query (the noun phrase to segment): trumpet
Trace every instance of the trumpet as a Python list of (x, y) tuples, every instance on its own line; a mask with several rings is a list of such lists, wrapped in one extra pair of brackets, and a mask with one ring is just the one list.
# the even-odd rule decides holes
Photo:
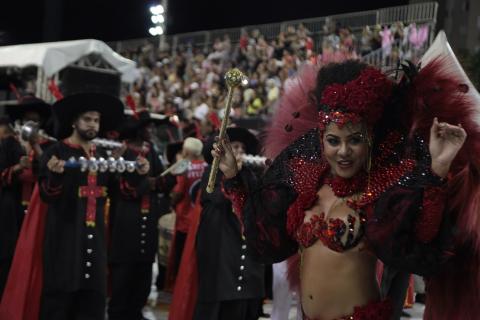
[[(33, 121), (28, 121), (20, 127), (17, 123), (15, 126), (15, 130), (24, 141), (30, 141), (36, 137), (40, 137), (47, 140), (52, 141), (59, 141), (55, 138), (50, 136), (45, 133), (40, 129), (39, 124)], [(91, 142), (97, 146), (102, 147), (106, 149), (115, 149), (120, 148), (124, 145), (119, 142), (107, 139), (95, 138)]]
[(21, 127), (17, 122), (15, 125), (15, 130), (22, 140), (26, 141), (30, 141), (36, 137), (38, 137), (51, 141), (57, 141), (57, 139), (48, 135), (41, 129), (40, 130), (39, 124), (33, 121), (26, 121)]
[(188, 168), (190, 164), (190, 160), (186, 159), (181, 159), (162, 172), (161, 175), (162, 177), (170, 173), (171, 173), (174, 175), (179, 175), (184, 173)]
[(106, 172), (108, 171), (112, 173), (117, 172), (121, 173), (126, 171), (130, 173), (134, 172), (134, 171), (141, 166), (135, 161), (127, 161), (122, 157), (117, 159), (110, 157), (107, 159), (101, 157), (97, 159), (93, 157), (88, 159), (84, 157), (77, 158), (71, 157), (65, 163), (65, 167), (70, 168), (80, 168), (80, 172), (86, 172), (87, 170), (91, 172)]

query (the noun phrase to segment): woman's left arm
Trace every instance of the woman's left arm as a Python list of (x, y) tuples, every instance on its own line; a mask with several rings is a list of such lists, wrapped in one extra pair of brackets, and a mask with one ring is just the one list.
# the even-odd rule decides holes
[(422, 209), (418, 218), (415, 228), (417, 239), (424, 243), (428, 243), (434, 239), (439, 230), (443, 216), (446, 200), (446, 181), (452, 163), (465, 141), (467, 136), (465, 131), (460, 124), (456, 126), (443, 122), (439, 123), (435, 117), (430, 130), (429, 149), (431, 157), (431, 171), (432, 175), (436, 176), (441, 183), (425, 187), (423, 197)]

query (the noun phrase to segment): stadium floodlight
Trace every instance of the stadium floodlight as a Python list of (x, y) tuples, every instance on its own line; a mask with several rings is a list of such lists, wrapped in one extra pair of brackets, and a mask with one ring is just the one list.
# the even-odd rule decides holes
[(152, 23), (157, 24), (159, 24), (164, 23), (165, 19), (163, 15), (154, 15), (150, 17), (152, 18), (151, 19)]
[(149, 29), (149, 33), (153, 36), (160, 35), (164, 34), (162, 33), (164, 32), (162, 27), (160, 26), (155, 26), (157, 27), (152, 27)]
[[(148, 30), (149, 34), (154, 37), (159, 35), (159, 48), (164, 48), (166, 43), (165, 42), (166, 40), (164, 36), (165, 28), (165, 23), (167, 19), (166, 15), (168, 10), (168, 0), (156, 0), (158, 4), (149, 7), (150, 14), (151, 12), (150, 18), (153, 25)], [(159, 3), (164, 3), (164, 6)]]
[(158, 5), (150, 7), (150, 12), (154, 15), (159, 15), (164, 13), (164, 11), (165, 11), (163, 6), (161, 5)]

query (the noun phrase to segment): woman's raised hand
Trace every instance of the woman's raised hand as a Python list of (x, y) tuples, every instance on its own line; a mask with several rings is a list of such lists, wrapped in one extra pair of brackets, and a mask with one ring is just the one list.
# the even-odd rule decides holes
[(443, 122), (438, 122), (438, 118), (434, 118), (430, 133), (429, 149), (432, 160), (432, 168), (433, 172), (442, 177), (446, 177), (450, 168), (451, 164), (466, 140), (467, 134), (460, 124), (456, 126)]
[(212, 149), (211, 153), (213, 157), (220, 157), (219, 168), (223, 173), (227, 179), (233, 178), (237, 175), (238, 171), (237, 161), (234, 154), (228, 138), (222, 139), (220, 142), (217, 136), (216, 141), (213, 145), (213, 149)]

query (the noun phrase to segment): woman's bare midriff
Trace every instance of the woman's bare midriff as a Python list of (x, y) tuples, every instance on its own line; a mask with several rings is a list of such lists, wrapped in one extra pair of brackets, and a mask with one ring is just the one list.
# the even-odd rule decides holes
[[(300, 274), (302, 307), (307, 317), (312, 319), (329, 320), (352, 314), (355, 306), (362, 306), (379, 299), (379, 290), (376, 278), (376, 257), (366, 250), (363, 242), (351, 249), (343, 252), (336, 252), (325, 246), (322, 241), (318, 240), (311, 246), (302, 250), (302, 264)], [(312, 215), (327, 211), (338, 198), (334, 197), (330, 190), (322, 188), (319, 193), (319, 202), (310, 210), (306, 212), (305, 222), (309, 220)], [(329, 218), (340, 218), (347, 222), (347, 214), (355, 213), (345, 205), (335, 207), (334, 211), (328, 213)]]
[(319, 241), (303, 251), (303, 258), (301, 270), (301, 294), (303, 310), (310, 319), (329, 320), (352, 314), (355, 306), (362, 306), (379, 299), (379, 291), (375, 275), (376, 258), (366, 251), (355, 248), (343, 253), (337, 253), (326, 247)]

